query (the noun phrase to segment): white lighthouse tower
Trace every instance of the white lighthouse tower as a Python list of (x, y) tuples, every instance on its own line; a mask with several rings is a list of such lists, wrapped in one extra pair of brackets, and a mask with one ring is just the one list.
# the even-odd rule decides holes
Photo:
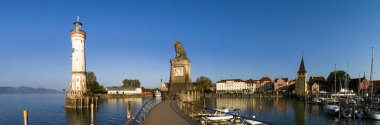
[(82, 30), (82, 24), (79, 20), (78, 16), (76, 22), (74, 22), (74, 28), (71, 32), (72, 50), (72, 74), (69, 91), (67, 92), (66, 99), (66, 106), (64, 107), (71, 108), (86, 107), (86, 101), (87, 103), (86, 95), (87, 91), (86, 80), (86, 67), (85, 50), (85, 46), (86, 34), (87, 33)]

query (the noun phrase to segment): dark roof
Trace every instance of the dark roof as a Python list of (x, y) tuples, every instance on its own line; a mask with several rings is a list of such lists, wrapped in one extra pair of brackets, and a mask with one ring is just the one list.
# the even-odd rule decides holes
[(280, 79), (284, 80), (286, 83), (288, 80), (288, 78), (275, 78), (275, 81), (273, 82), (276, 82)]
[(259, 80), (255, 80), (249, 79), (244, 82), (249, 83), (256, 83), (257, 81), (261, 81)]
[(299, 73), (307, 73), (305, 68), (303, 56), (301, 62), (298, 72)]
[(223, 83), (227, 81), (241, 82), (243, 82), (243, 80), (239, 79), (226, 79), (218, 81), (218, 83)]
[(351, 83), (359, 83), (359, 80), (360, 79), (360, 81), (367, 80), (366, 77), (361, 77), (363, 78), (357, 78), (353, 79), (350, 80)]
[(261, 82), (266, 81), (273, 81), (268, 77), (262, 77), (260, 80)]
[(309, 78), (315, 82), (325, 82), (326, 81), (324, 77), (322, 76), (311, 76), (311, 78)]

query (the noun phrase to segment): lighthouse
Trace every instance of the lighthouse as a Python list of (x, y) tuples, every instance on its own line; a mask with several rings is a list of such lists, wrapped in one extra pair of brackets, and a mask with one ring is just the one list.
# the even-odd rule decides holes
[(86, 78), (86, 66), (85, 49), (86, 33), (82, 28), (82, 24), (79, 20), (79, 16), (78, 15), (77, 20), (77, 21), (73, 23), (74, 27), (71, 31), (72, 54), (71, 58), (72, 62), (72, 72), (70, 85), (69, 90), (66, 94), (66, 103), (65, 107), (68, 108), (76, 108), (87, 107), (88, 99), (87, 93)]

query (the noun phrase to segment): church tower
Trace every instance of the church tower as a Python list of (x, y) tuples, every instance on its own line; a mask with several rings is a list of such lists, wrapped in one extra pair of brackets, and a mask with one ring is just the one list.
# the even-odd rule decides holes
[(72, 62), (72, 72), (70, 86), (69, 90), (66, 94), (66, 103), (65, 107), (70, 108), (76, 108), (85, 106), (84, 103), (83, 99), (86, 95), (87, 90), (86, 81), (86, 66), (85, 49), (86, 31), (85, 33), (82, 29), (82, 23), (79, 21), (79, 17), (77, 17), (77, 21), (72, 24), (74, 24), (74, 28), (71, 32), (72, 54), (71, 58)]
[(296, 91), (296, 95), (301, 96), (305, 96), (307, 93), (308, 88), (307, 85), (306, 81), (307, 73), (307, 72), (305, 68), (303, 56), (301, 62), (299, 69), (297, 73), (297, 79), (295, 85)]

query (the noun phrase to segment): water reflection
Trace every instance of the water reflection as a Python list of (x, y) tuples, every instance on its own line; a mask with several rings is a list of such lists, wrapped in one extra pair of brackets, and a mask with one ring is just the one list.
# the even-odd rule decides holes
[(306, 123), (306, 104), (304, 102), (300, 101), (292, 101), (293, 103), (293, 109), (295, 110), (294, 114), (295, 112), (295, 123), (298, 125), (305, 125)]
[[(262, 120), (267, 121), (274, 124), (287, 124), (306, 125), (335, 124), (356, 124), (354, 125), (369, 124), (380, 124), (380, 121), (370, 120), (369, 119), (365, 120), (355, 119), (357, 120), (349, 119), (340, 119), (337, 117), (329, 115), (323, 112), (323, 105), (316, 105), (308, 104), (303, 101), (299, 101), (294, 99), (288, 98), (206, 98), (205, 101), (207, 107), (214, 108), (237, 108), (241, 109), (241, 113), (245, 116), (255, 116), (255, 118)], [(199, 102), (202, 102), (203, 97)]]
[[(138, 110), (144, 102), (149, 99), (141, 98), (110, 98), (108, 99), (104, 99), (99, 102), (98, 107), (94, 107), (94, 123), (97, 124), (122, 124), (126, 123), (127, 119), (128, 113), (133, 114), (138, 111)], [(66, 115), (67, 123), (71, 125), (77, 125), (90, 124), (91, 122), (91, 110), (89, 109), (81, 109), (77, 110), (73, 109), (66, 109)], [(128, 108), (128, 104), (130, 102), (131, 106), (132, 107)]]
[[(89, 124), (91, 119), (90, 118), (90, 110), (85, 109), (83, 110), (79, 109), (81, 110), (71, 109), (66, 109), (66, 115), (67, 123), (71, 125), (78, 125)], [(93, 114), (96, 115), (96, 113)]]

